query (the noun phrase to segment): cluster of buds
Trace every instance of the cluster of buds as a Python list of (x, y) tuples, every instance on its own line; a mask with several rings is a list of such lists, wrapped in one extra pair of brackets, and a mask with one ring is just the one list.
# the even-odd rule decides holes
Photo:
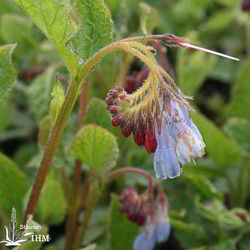
[(149, 153), (155, 152), (157, 144), (156, 143), (156, 139), (153, 128), (152, 123), (150, 119), (145, 123), (140, 115), (138, 117), (130, 116), (127, 110), (131, 104), (133, 97), (126, 92), (123, 87), (119, 86), (114, 89), (109, 91), (106, 100), (105, 100), (108, 106), (108, 110), (112, 115), (112, 124), (114, 127), (121, 126), (122, 134), (126, 137), (130, 136), (131, 133), (133, 133), (135, 142), (139, 145), (143, 145)]
[(120, 202), (121, 206), (120, 208), (120, 212), (128, 215), (128, 220), (134, 222), (135, 222), (140, 226), (144, 225), (148, 214), (149, 213), (151, 208), (149, 203), (143, 196), (139, 196), (136, 191), (135, 192), (132, 188), (128, 188), (124, 190), (120, 196)]
[(170, 234), (171, 228), (168, 217), (167, 199), (165, 195), (161, 194), (154, 199), (147, 199), (146, 201), (144, 195), (138, 195), (132, 188), (128, 188), (123, 191), (120, 197), (121, 209), (120, 207), (122, 213), (127, 213), (129, 220), (137, 223), (138, 225), (143, 226), (143, 230), (136, 238), (133, 245), (133, 250), (152, 250), (157, 243), (163, 242), (167, 240)]

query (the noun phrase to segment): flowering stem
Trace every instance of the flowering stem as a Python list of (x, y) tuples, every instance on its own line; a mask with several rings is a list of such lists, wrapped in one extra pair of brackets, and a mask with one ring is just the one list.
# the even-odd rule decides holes
[(151, 197), (153, 189), (153, 183), (154, 183), (157, 189), (159, 195), (164, 194), (164, 192), (159, 182), (153, 177), (145, 171), (141, 169), (130, 167), (126, 167), (128, 168), (124, 168), (113, 171), (106, 175), (106, 178), (112, 178), (118, 176), (122, 174), (130, 173), (134, 173), (140, 175), (144, 177), (148, 180), (149, 183), (148, 188), (148, 193)]

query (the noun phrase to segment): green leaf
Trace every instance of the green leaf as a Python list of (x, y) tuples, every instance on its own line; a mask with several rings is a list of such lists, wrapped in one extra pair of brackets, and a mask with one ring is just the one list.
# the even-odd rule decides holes
[(51, 126), (53, 126), (55, 121), (59, 114), (61, 108), (63, 104), (65, 98), (64, 95), (64, 90), (62, 86), (58, 81), (55, 85), (51, 94), (52, 98), (50, 106), (50, 110)]
[[(32, 233), (35, 235), (45, 235), (43, 236), (47, 237), (48, 230), (47, 226), (42, 225), (42, 226), (37, 223), (31, 219), (28, 219), (27, 224), (27, 226), (36, 228), (34, 229), (25, 229), (23, 233)], [(40, 241), (28, 241), (20, 244), (22, 245), (20, 246), (16, 247), (12, 250), (39, 250), (44, 242)]]
[(219, 192), (211, 182), (205, 177), (200, 175), (194, 174), (185, 174), (185, 178), (187, 178), (203, 197), (209, 199), (214, 198), (223, 199), (223, 194)]
[(215, 14), (210, 17), (205, 24), (202, 24), (202, 29), (201, 27), (202, 32), (219, 32), (224, 30), (228, 28), (231, 23), (233, 19), (233, 12), (229, 10), (222, 10), (224, 11), (219, 11), (215, 12)]
[(107, 129), (108, 130), (113, 133), (116, 134), (120, 133), (120, 130), (112, 126), (110, 113), (108, 112), (106, 103), (104, 101), (94, 97), (94, 98), (91, 99), (88, 104), (88, 111), (85, 119), (85, 123), (88, 124), (93, 123)]
[(16, 51), (17, 54), (25, 56), (32, 51), (32, 48), (34, 48), (35, 42), (32, 37), (32, 28), (33, 24), (32, 23), (28, 18), (18, 15), (9, 14), (5, 14), (1, 16), (1, 24), (0, 33), (3, 39), (6, 43), (17, 43), (18, 45)]
[(12, 59), (12, 53), (14, 49), (17, 46), (14, 44), (8, 44), (10, 45), (6, 45), (0, 46), (0, 108), (5, 104), (10, 91), (14, 84), (16, 79), (16, 72), (12, 64), (11, 57)]
[(67, 211), (67, 206), (63, 191), (60, 182), (54, 179), (50, 178), (51, 179), (47, 179), (44, 185), (40, 195), (35, 216), (36, 220), (40, 222), (41, 223), (49, 225), (58, 224), (62, 222), (63, 221)]
[(239, 250), (248, 250), (250, 245), (250, 233), (247, 234), (242, 238), (238, 244)]
[(35, 114), (37, 121), (38, 122), (48, 114), (49, 107), (51, 98), (51, 93), (55, 79), (55, 75), (56, 67), (51, 67), (47, 69), (47, 71), (35, 78), (35, 79), (31, 84), (28, 89), (28, 95), (29, 107), (32, 113)]
[(177, 220), (171, 219), (171, 224), (175, 231), (175, 234), (182, 247), (185, 249), (198, 247), (202, 245), (205, 245), (206, 239), (206, 235), (203, 229), (200, 225), (193, 223), (187, 223), (182, 221), (184, 220)]
[(139, 8), (140, 6), (140, 26), (144, 34), (152, 34), (155, 27), (160, 27), (160, 17), (158, 11), (153, 7), (145, 3), (140, 3)]
[(112, 195), (111, 210), (111, 214), (110, 231), (111, 249), (114, 250), (125, 250), (132, 249), (133, 242), (138, 234), (139, 234), (139, 228), (136, 224), (129, 221), (128, 220), (126, 215), (120, 213), (120, 205), (118, 196)]
[(239, 248), (236, 248), (236, 245), (239, 240), (241, 236), (242, 235), (236, 235), (224, 240), (217, 244), (209, 248), (209, 250), (234, 250)]
[(32, 2), (29, 0), (15, 0), (22, 8), (28, 16), (30, 16), (35, 24), (39, 27), (48, 39), (55, 45), (63, 59), (65, 64), (73, 75), (76, 75), (77, 69), (77, 61), (76, 57), (67, 45), (68, 42), (73, 35), (76, 31), (76, 26), (72, 19), (70, 14), (71, 10), (70, 0), (53, 0), (55, 1), (47, 0), (33, 0)]
[(225, 132), (233, 138), (239, 145), (239, 146), (247, 152), (250, 153), (250, 130), (249, 132), (250, 125), (250, 121), (245, 119), (239, 118), (230, 118), (224, 126), (224, 128)]
[(250, 83), (249, 85), (250, 79), (250, 70), (249, 72), (250, 64), (250, 60), (246, 60), (241, 66), (238, 72), (238, 76), (236, 82), (236, 84), (233, 90), (232, 97), (232, 101), (229, 105), (227, 110), (229, 115), (234, 116), (238, 116), (238, 117), (250, 119), (250, 114), (249, 109), (250, 101), (249, 97), (250, 89)]
[(75, 0), (76, 6), (76, 11), (80, 21), (77, 34), (71, 39), (73, 46), (74, 50), (79, 57), (85, 61), (90, 57), (94, 55), (97, 51), (112, 41), (112, 22), (110, 12), (108, 8), (105, 5), (103, 0)]
[(79, 249), (81, 250), (95, 250), (96, 248), (96, 244), (92, 244), (84, 248)]
[(28, 188), (29, 182), (26, 176), (18, 167), (15, 163), (11, 161), (8, 157), (0, 153), (0, 172), (1, 170), (0, 179), (0, 200), (1, 214), (8, 218), (12, 208), (15, 207), (17, 211), (18, 220), (21, 221), (22, 213), (22, 200)]
[(221, 202), (222, 201), (216, 200), (211, 201), (213, 202), (207, 203), (200, 203), (197, 199), (196, 203), (196, 207), (199, 214), (206, 219), (215, 223), (221, 228), (224, 230), (228, 230), (228, 231), (237, 229), (241, 227), (245, 224), (243, 220), (235, 213), (232, 211), (227, 210)]
[(93, 124), (85, 126), (79, 130), (74, 139), (70, 151), (71, 155), (82, 161), (85, 165), (86, 163), (90, 169), (98, 174), (102, 174), (114, 167), (118, 158), (119, 150), (117, 142), (115, 136), (105, 129)]
[(222, 131), (218, 128), (210, 121), (206, 117), (201, 114), (197, 112), (193, 112), (191, 115), (195, 123), (201, 132), (205, 142), (206, 146), (206, 150), (209, 156), (217, 163), (219, 167), (226, 168), (234, 164), (239, 162), (242, 158), (243, 153), (237, 144), (225, 136)]
[(177, 57), (177, 69), (178, 77), (177, 81), (185, 94), (191, 96), (195, 95), (198, 89), (199, 89), (206, 78), (212, 71), (216, 62), (216, 57), (203, 52), (195, 51), (190, 52), (189, 50), (179, 49)]

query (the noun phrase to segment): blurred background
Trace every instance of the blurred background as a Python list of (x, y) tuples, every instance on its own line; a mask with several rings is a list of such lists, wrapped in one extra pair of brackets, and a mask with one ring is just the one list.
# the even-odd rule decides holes
[[(189, 39), (190, 43), (240, 58), (238, 62), (193, 50), (166, 46), (158, 41), (150, 43), (156, 49), (158, 62), (172, 77), (185, 94), (193, 97), (192, 105), (196, 111), (190, 114), (204, 138), (206, 146), (206, 156), (195, 163), (184, 167), (182, 175), (179, 179), (160, 181), (169, 198), (169, 213), (172, 230), (169, 240), (161, 245), (157, 245), (155, 249), (238, 250), (250, 250), (250, 244), (250, 59), (250, 0), (241, 0), (104, 0), (110, 10), (114, 24), (114, 40), (144, 34), (162, 34), (169, 33)], [(18, 209), (23, 210), (23, 200), (34, 178), (49, 131), (48, 115), (53, 85), (58, 77), (67, 85), (68, 76), (55, 49), (41, 32), (13, 1), (7, 0), (0, 0), (0, 44), (18, 43), (13, 55), (13, 62), (18, 74), (18, 78), (7, 104), (0, 111), (0, 224), (5, 225), (13, 202)], [(131, 56), (120, 52), (107, 56), (92, 74), (89, 80), (89, 93), (88, 112), (84, 123), (96, 123), (106, 128), (118, 137), (120, 156), (116, 167), (132, 166), (141, 168), (154, 175), (152, 155), (148, 154), (143, 147), (138, 147), (131, 138), (124, 138), (118, 128), (112, 128), (110, 118), (103, 101), (106, 97), (108, 91), (117, 85), (123, 85), (128, 93), (135, 91), (143, 82), (147, 75), (147, 68)], [(130, 250), (135, 234), (135, 227), (125, 222), (126, 218), (109, 208), (110, 194), (114, 192), (118, 195), (124, 187), (131, 186), (142, 192), (148, 183), (137, 176), (127, 175), (106, 185), (101, 196), (90, 227), (90, 231), (85, 238), (85, 243), (97, 242), (98, 249)], [(60, 172), (60, 166), (64, 165), (69, 179), (71, 181), (73, 160), (66, 153), (76, 130), (77, 106), (71, 116), (53, 165), (53, 174)], [(52, 213), (52, 217), (48, 218), (38, 211), (35, 218), (40, 223), (47, 224), (53, 241), (45, 249), (61, 249), (67, 212), (66, 207), (61, 211)], [(6, 167), (13, 164), (26, 176), (21, 179), (10, 173)], [(115, 228), (113, 224), (107, 228), (108, 221), (113, 214), (120, 222)], [(50, 199), (57, 199), (55, 192)], [(61, 206), (58, 202), (59, 211)]]

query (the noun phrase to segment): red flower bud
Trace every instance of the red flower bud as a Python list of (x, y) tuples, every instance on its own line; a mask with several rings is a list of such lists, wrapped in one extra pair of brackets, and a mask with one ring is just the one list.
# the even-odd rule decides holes
[(122, 130), (122, 134), (126, 137), (127, 137), (131, 134), (132, 130), (132, 127), (130, 123), (128, 122)]
[(121, 122), (120, 118), (116, 117), (112, 120), (112, 126), (115, 127), (119, 126)]
[(139, 124), (137, 124), (136, 132), (134, 138), (134, 139), (138, 146), (139, 145), (143, 145), (145, 140), (145, 135), (142, 131)]
[(152, 153), (156, 151), (157, 144), (156, 137), (151, 134), (152, 133), (148, 133), (145, 135), (145, 139), (144, 146), (148, 152), (148, 153)]

